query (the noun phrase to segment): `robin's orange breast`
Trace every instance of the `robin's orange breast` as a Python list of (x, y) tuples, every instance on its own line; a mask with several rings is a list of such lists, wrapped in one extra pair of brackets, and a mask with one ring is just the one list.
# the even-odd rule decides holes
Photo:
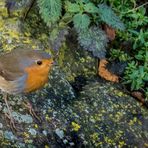
[(27, 71), (27, 76), (28, 74), (25, 85), (24, 92), (31, 92), (36, 90), (44, 86), (45, 84), (46, 82), (47, 84), (48, 78), (48, 74), (50, 69), (53, 62), (53, 60), (51, 59), (49, 60), (42, 60), (43, 64), (42, 62), (42, 66), (35, 66), (27, 67), (25, 70), (26, 73)]

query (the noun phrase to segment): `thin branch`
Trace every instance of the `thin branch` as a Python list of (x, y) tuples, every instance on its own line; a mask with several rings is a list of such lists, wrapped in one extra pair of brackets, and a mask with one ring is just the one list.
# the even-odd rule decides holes
[(24, 21), (27, 17), (30, 11), (34, 4), (36, 0), (32, 0), (32, 1), (29, 8), (25, 14), (23, 19)]

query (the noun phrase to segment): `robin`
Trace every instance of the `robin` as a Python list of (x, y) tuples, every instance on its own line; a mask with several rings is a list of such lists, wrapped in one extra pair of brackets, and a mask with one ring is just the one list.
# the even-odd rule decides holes
[(13, 126), (14, 127), (15, 127), (13, 119), (7, 100), (7, 94), (17, 94), (28, 93), (36, 90), (44, 86), (44, 85), (48, 80), (48, 74), (53, 64), (53, 60), (50, 55), (45, 52), (39, 50), (35, 50), (20, 48), (19, 47), (9, 52), (4, 54), (0, 56), (0, 88), (4, 94), (3, 96), (7, 107), (8, 108), (8, 112), (10, 116), (10, 120)]

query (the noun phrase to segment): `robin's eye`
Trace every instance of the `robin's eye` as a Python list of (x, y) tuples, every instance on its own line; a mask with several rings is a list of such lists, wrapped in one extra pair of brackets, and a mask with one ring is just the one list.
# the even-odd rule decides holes
[(37, 65), (42, 65), (42, 61), (37, 61)]

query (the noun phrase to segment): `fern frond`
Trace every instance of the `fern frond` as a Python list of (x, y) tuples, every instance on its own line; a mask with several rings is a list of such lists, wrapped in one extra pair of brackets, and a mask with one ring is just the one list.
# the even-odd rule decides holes
[(111, 8), (104, 4), (102, 4), (98, 5), (99, 9), (98, 9), (100, 17), (101, 17), (102, 21), (106, 22), (105, 23), (113, 28), (117, 29), (124, 30), (125, 28), (124, 24), (122, 23), (119, 17), (115, 14)]
[(95, 56), (101, 59), (104, 58), (105, 58), (106, 50), (106, 48), (108, 40), (106, 35), (105, 32), (98, 28), (98, 27), (93, 26), (91, 27), (87, 30), (84, 31), (80, 31), (78, 34), (78, 41), (79, 43), (84, 49), (92, 52), (94, 56)]
[(40, 11), (39, 9), (39, 14), (40, 12), (41, 16), (46, 24), (49, 26), (59, 20), (59, 19), (61, 15), (62, 8), (62, 4), (61, 0), (39, 0), (37, 1)]

